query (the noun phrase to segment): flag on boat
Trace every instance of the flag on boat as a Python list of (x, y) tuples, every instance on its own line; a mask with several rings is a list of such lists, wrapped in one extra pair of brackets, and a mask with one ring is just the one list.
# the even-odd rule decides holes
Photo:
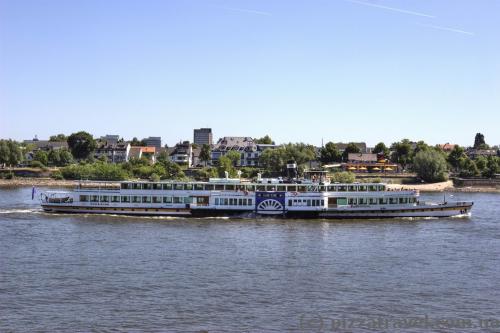
[(34, 200), (36, 190), (34, 185), (32, 188), (32, 200)]

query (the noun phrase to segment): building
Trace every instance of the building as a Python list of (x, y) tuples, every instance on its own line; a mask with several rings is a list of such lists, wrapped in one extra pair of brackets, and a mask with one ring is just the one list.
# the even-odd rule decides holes
[(458, 145), (454, 144), (447, 143), (443, 144), (440, 144), (437, 146), (445, 152), (450, 152)]
[[(354, 142), (354, 144), (358, 147), (362, 154), (363, 153), (368, 153), (368, 151), (367, 146), (365, 142)], [(337, 148), (340, 152), (344, 152), (347, 147), (350, 144), (348, 143), (334, 143)]]
[(110, 141), (103, 141), (102, 139), (97, 142), (96, 148), (94, 152), (94, 156), (97, 160), (104, 156), (108, 162), (115, 163), (120, 163), (128, 161), (131, 147), (130, 143), (126, 142), (120, 142), (112, 140)]
[(103, 136), (98, 140), (105, 142), (109, 144), (117, 144), (120, 140), (120, 139), (119, 135), (105, 135), (107, 136)]
[(30, 146), (34, 147), (34, 150), (42, 150), (47, 151), (68, 148), (68, 145), (66, 141), (58, 141), (40, 140), (36, 138), (32, 140), (24, 140), (23, 143), (26, 146), (30, 145)]
[(210, 128), (202, 128), (198, 129), (194, 129), (193, 138), (193, 143), (200, 146), (205, 144), (212, 145), (213, 143), (212, 129)]
[(185, 141), (177, 144), (172, 148), (169, 148), (169, 156), (171, 161), (180, 164), (184, 164), (190, 167), (193, 165), (193, 150), (192, 146), (189, 141)]
[(467, 156), (472, 159), (476, 159), (476, 158), (481, 156), (484, 157), (494, 156), (498, 156), (498, 151), (495, 149), (479, 149), (469, 148), (466, 152)]
[(211, 164), (217, 164), (220, 157), (226, 155), (230, 151), (235, 151), (239, 153), (241, 157), (238, 166), (259, 166), (259, 159), (265, 149), (275, 149), (277, 146), (273, 144), (256, 144), (251, 137), (222, 137), (213, 148), (211, 152)]
[(342, 164), (343, 169), (347, 171), (358, 173), (394, 173), (398, 172), (398, 165), (390, 162), (381, 155), (376, 154), (372, 153), (349, 153), (347, 162)]
[(133, 159), (140, 159), (144, 157), (151, 161), (153, 163), (157, 162), (156, 161), (156, 147), (151, 147), (131, 146), (129, 152), (128, 160)]
[(162, 146), (161, 137), (149, 137), (145, 139), (144, 139), (146, 146), (151, 147), (155, 147), (156, 149), (156, 151), (160, 151), (160, 149)]

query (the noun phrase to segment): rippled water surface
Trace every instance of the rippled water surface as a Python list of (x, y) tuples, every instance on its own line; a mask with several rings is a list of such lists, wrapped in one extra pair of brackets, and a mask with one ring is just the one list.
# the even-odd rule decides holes
[[(471, 320), (474, 331), (489, 331), (476, 325), (477, 320), (500, 319), (500, 194), (455, 194), (456, 200), (473, 200), (475, 204), (471, 218), (355, 221), (189, 219), (145, 218), (81, 215), (49, 215), (41, 212), (36, 201), (31, 201), (31, 188), (0, 189), (0, 331), (99, 331), (103, 330), (130, 331), (336, 331), (335, 320), (345, 319), (360, 327), (343, 331), (370, 331), (365, 325), (370, 319), (381, 318), (393, 322), (407, 318), (428, 316), (429, 320), (444, 318)], [(415, 328), (410, 325), (404, 329), (390, 326), (385, 331), (423, 332), (448, 330), (433, 328)], [(443, 200), (442, 194), (426, 196), (437, 201)]]

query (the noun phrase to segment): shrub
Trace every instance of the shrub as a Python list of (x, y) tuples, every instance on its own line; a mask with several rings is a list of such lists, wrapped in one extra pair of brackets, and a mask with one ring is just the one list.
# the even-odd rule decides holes
[(45, 166), (42, 162), (35, 160), (31, 162), (30, 165), (33, 168), (37, 168), (44, 169), (45, 171), (46, 167)]
[(350, 172), (335, 172), (331, 177), (331, 182), (346, 183), (353, 183), (355, 180), (356, 179), (354, 173)]
[(57, 170), (53, 172), (52, 171), (51, 177), (56, 180), (63, 180), (64, 178), (61, 172), (62, 171)]

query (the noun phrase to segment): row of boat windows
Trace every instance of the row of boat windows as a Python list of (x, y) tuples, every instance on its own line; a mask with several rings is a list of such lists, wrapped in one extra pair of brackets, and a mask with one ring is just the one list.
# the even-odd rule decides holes
[(311, 206), (315, 207), (316, 206), (320, 206), (320, 207), (324, 206), (324, 200), (310, 199), (289, 199), (288, 202), (288, 206)]
[[(381, 204), (379, 205), (392, 204), (407, 204), (416, 203), (417, 198), (413, 197), (410, 198), (406, 197), (401, 198), (349, 198), (345, 199), (343, 204), (347, 203), (349, 205), (374, 205)], [(342, 204), (340, 197), (337, 201), (338, 204)]]
[(252, 206), (253, 204), (253, 199), (239, 198), (215, 198), (215, 205), (232, 206)]
[(322, 192), (326, 191), (333, 192), (384, 191), (386, 186), (377, 184), (365, 185), (281, 185), (269, 184), (263, 185), (220, 184), (174, 183), (121, 183), (121, 189), (126, 190), (192, 190), (209, 191), (213, 190), (228, 191), (267, 191), (310, 192), (314, 192), (318, 191)]
[(171, 203), (178, 204), (189, 204), (193, 202), (193, 198), (189, 197), (169, 196), (122, 196), (90, 195), (80, 195), (80, 202), (100, 202), (109, 203), (107, 202), (116, 203), (154, 203), (159, 204), (163, 203), (167, 204)]

